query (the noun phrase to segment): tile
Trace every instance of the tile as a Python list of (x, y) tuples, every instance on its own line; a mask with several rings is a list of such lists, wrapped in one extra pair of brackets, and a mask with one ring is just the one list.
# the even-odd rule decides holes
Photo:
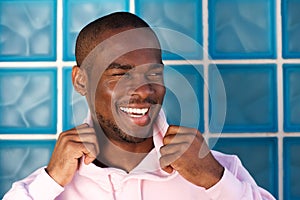
[(57, 111), (57, 81), (56, 68), (0, 68), (0, 133), (28, 133), (26, 134), (42, 133), (49, 134), (56, 133)]
[[(227, 65), (218, 65), (217, 68), (210, 68), (209, 73), (209, 88), (211, 95), (218, 95), (220, 88), (215, 86), (215, 77), (217, 73), (220, 73), (224, 84), (227, 102), (226, 115), (225, 122), (223, 128), (223, 133), (230, 132), (277, 132), (277, 97), (276, 74), (276, 65), (271, 64), (249, 65), (239, 65), (229, 64)], [(217, 127), (221, 126), (217, 120), (211, 122), (210, 130), (214, 132)], [(212, 111), (212, 107), (214, 106), (218, 107), (222, 102), (215, 101), (215, 105), (210, 104), (210, 112)], [(217, 113), (210, 113), (210, 117), (213, 114)], [(218, 112), (218, 109), (213, 109), (217, 112)]]
[(63, 70), (63, 130), (67, 130), (79, 125), (83, 123), (84, 119), (87, 117), (88, 109), (88, 108), (85, 97), (81, 96), (79, 93), (74, 90), (71, 77), (72, 69), (71, 67), (64, 67)]
[(0, 140), (0, 199), (10, 189), (13, 182), (20, 180), (24, 178), (33, 172), (37, 169), (48, 164), (55, 144), (55, 140)]
[(63, 25), (63, 36), (64, 38), (63, 43), (64, 47), (63, 52), (63, 59), (66, 61), (72, 61), (76, 59), (74, 55), (75, 51), (75, 44), (77, 36), (79, 32), (84, 26), (100, 17), (116, 11), (129, 11), (129, 0), (117, 0), (113, 1), (105, 0), (88, 0), (90, 1), (82, 0), (63, 0), (63, 10), (64, 14)]
[(283, 0), (285, 1), (281, 1), (282, 7), (282, 40), (283, 42), (282, 47), (283, 45), (282, 51), (284, 59), (285, 58), (300, 58), (300, 44), (299, 37), (298, 37), (300, 33), (300, 15), (299, 11), (300, 7), (300, 1), (296, 0)]
[(275, 41), (276, 35), (275, 4), (275, 0), (209, 0), (209, 52), (211, 57), (217, 59), (229, 59), (252, 58), (276, 58), (276, 45)]
[(196, 128), (202, 132), (204, 131), (203, 106), (203, 70), (202, 66), (182, 65), (176, 66), (165, 66), (164, 77), (165, 85), (167, 90), (165, 98), (163, 104), (163, 108), (166, 113), (167, 119), (169, 124), (185, 126), (189, 127)]
[(135, 0), (136, 14), (145, 20), (151, 27), (156, 27), (155, 31), (158, 35), (164, 51), (163, 58), (166, 59), (202, 59), (202, 0), (187, 0), (183, 1), (179, 0), (154, 0), (150, 1), (146, 0)]
[(300, 139), (299, 137), (291, 138), (286, 137), (284, 140), (284, 177), (283, 175), (284, 181), (283, 179), (284, 185), (284, 199), (291, 200), (295, 200), (300, 199), (300, 190), (299, 192), (300, 185), (299, 181), (300, 177), (300, 159), (299, 155), (300, 149)]
[(277, 168), (278, 159), (277, 138), (269, 137), (267, 138), (219, 138), (213, 149), (224, 153), (229, 154), (237, 155), (242, 162), (245, 167), (253, 177), (257, 183), (259, 185), (266, 189), (270, 192), (276, 197), (278, 196), (278, 166)]
[(300, 86), (299, 82), (300, 78), (300, 65), (296, 64), (285, 64), (283, 67), (283, 76), (284, 84), (283, 82), (284, 90), (284, 131), (289, 132), (299, 132), (300, 130)]
[(19, 1), (11, 0), (1, 0), (0, 5), (0, 61), (56, 61), (56, 1), (52, 0), (17, 0)]

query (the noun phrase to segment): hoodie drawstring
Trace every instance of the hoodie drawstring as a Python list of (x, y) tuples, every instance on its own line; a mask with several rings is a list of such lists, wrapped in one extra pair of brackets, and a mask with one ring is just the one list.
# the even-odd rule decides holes
[(138, 179), (138, 192), (139, 190), (138, 195), (138, 200), (142, 200), (143, 198), (143, 194), (142, 190), (143, 190), (142, 186), (142, 182), (143, 180), (142, 179)]
[(108, 176), (111, 187), (111, 190), (112, 200), (116, 200), (115, 191), (114, 185), (113, 184), (111, 175), (109, 174)]

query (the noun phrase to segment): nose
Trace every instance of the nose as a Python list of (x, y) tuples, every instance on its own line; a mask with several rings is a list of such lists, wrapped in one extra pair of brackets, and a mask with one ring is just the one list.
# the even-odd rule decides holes
[(153, 85), (145, 76), (140, 74), (139, 76), (134, 78), (132, 80), (131, 79), (129, 84), (128, 82), (128, 95), (133, 96), (138, 96), (140, 97), (138, 98), (145, 99), (151, 95), (155, 92)]
[(135, 96), (135, 95), (140, 97), (141, 99), (145, 99), (154, 93), (156, 91), (153, 89), (153, 85), (149, 83), (145, 83), (141, 85), (136, 85), (136, 87), (129, 90), (129, 95), (131, 96)]

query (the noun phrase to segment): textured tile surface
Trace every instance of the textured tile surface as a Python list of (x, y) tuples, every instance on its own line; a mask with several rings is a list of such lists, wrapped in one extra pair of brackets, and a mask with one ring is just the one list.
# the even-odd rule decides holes
[(295, 200), (300, 199), (300, 189), (299, 191), (300, 185), (299, 181), (300, 177), (300, 158), (298, 152), (300, 152), (300, 137), (295, 137), (297, 138), (284, 138), (284, 199), (293, 200)]
[(110, 1), (104, 0), (91, 0), (87, 1), (83, 0), (63, 0), (64, 4), (64, 19), (63, 23), (64, 29), (63, 27), (64, 34), (63, 32), (64, 38), (64, 53), (63, 57), (65, 61), (75, 60), (74, 54), (75, 52), (75, 44), (77, 36), (80, 30), (86, 25), (96, 19), (107, 14), (117, 11), (128, 11), (129, 7), (129, 1), (127, 0)]
[(300, 15), (299, 11), (300, 7), (300, 1), (296, 0), (286, 0), (282, 1), (282, 14), (283, 18), (282, 20), (283, 22), (282, 27), (283, 33), (282, 31), (283, 37), (283, 57), (286, 58), (299, 58), (300, 56), (300, 42), (299, 38), (300, 30)]
[(284, 65), (283, 73), (284, 75), (284, 127), (285, 131), (290, 132), (299, 132), (300, 130), (300, 86), (299, 82), (300, 78), (300, 65)]
[(204, 128), (203, 109), (203, 91), (202, 66), (191, 66), (188, 65), (184, 66), (165, 66), (165, 83), (167, 90), (165, 99), (163, 105), (169, 123), (175, 125), (179, 125), (196, 128), (203, 132)]
[(7, 61), (50, 60), (55, 60), (56, 58), (56, 1), (52, 0), (39, 0), (41, 1), (24, 0), (16, 1), (8, 0), (6, 1), (0, 1), (0, 61)]
[(17, 141), (9, 140), (0, 140), (0, 199), (11, 187), (12, 183), (16, 181), (26, 177), (38, 168), (47, 165), (52, 153), (55, 144), (55, 140), (15, 140)]
[[(151, 26), (156, 27), (169, 29), (174, 31), (174, 32), (162, 31), (157, 31), (159, 38), (162, 43), (163, 50), (173, 50), (170, 52), (165, 52), (163, 56), (166, 59), (200, 59), (202, 56), (202, 49), (199, 49), (196, 44), (201, 46), (202, 42), (202, 0), (187, 0), (183, 1), (177, 0), (154, 0), (150, 1), (146, 0), (136, 0), (136, 13), (148, 22)], [(183, 35), (180, 37), (174, 37), (175, 32)], [(189, 41), (188, 38), (194, 39), (194, 42)]]
[[(223, 132), (277, 132), (277, 108), (276, 65), (269, 65), (263, 64), (265, 65), (219, 65), (217, 66), (223, 80), (227, 99), (227, 109), (225, 122)], [(210, 70), (209, 77), (210, 89), (214, 95), (219, 93), (219, 88), (216, 88), (214, 84), (214, 78), (217, 71), (215, 69)], [(212, 131), (217, 124), (212, 124)]]
[(275, 32), (275, 0), (209, 0), (209, 36), (209, 49), (210, 55), (214, 58), (224, 58), (228, 59), (247, 58), (272, 58), (276, 57)]
[(7, 69), (1, 68), (0, 71), (0, 133), (30, 133), (28, 134), (37, 133), (56, 133), (56, 125), (57, 121), (56, 116), (57, 111), (56, 102), (57, 104), (56, 95), (57, 90), (56, 75), (56, 69), (54, 68), (37, 69), (23, 68), (5, 68)]
[(66, 130), (70, 129), (74, 127), (80, 125), (87, 116), (88, 108), (85, 97), (82, 96), (74, 90), (71, 78), (72, 68), (66, 66), (63, 70), (63, 86), (64, 84), (63, 91), (64, 89), (63, 96), (63, 129)]
[(254, 178), (259, 185), (265, 188), (269, 191), (276, 197), (278, 194), (278, 187), (277, 185), (278, 181), (277, 155), (277, 138), (220, 138), (216, 144), (212, 149), (220, 151), (230, 154), (238, 155), (243, 164)]
[[(300, 0), (294, 0), (155, 0), (0, 0), (0, 157), (0, 198), (13, 180), (24, 177), (38, 166), (46, 164), (52, 145), (48, 146), (47, 136), (37, 145), (31, 134), (54, 134), (61, 129), (65, 130), (80, 124), (87, 114), (87, 106), (83, 97), (73, 91), (71, 80), (71, 68), (63, 68), (75, 64), (67, 61), (74, 61), (74, 51), (75, 39), (80, 29), (89, 22), (99, 17), (114, 11), (132, 11), (142, 17), (153, 27), (164, 27), (165, 32), (158, 32), (164, 52), (165, 63), (171, 65), (166, 74), (167, 90), (165, 108), (169, 123), (190, 126), (196, 126), (203, 132), (204, 128), (203, 107), (205, 112), (209, 112), (209, 119), (213, 116), (219, 116), (209, 122), (208, 131), (217, 132), (223, 127), (223, 137), (215, 147), (226, 152), (238, 154), (258, 183), (271, 191), (275, 196), (284, 194), (277, 199), (300, 200), (299, 183), (300, 109), (300, 66), (294, 58), (300, 58)], [(227, 65), (218, 65), (224, 82), (227, 95), (227, 102), (220, 96), (221, 86), (216, 86), (216, 73), (209, 66), (209, 90), (203, 106), (203, 79), (188, 63), (182, 64), (183, 59), (208, 67), (205, 62), (207, 58), (201, 46), (203, 43), (212, 58), (209, 62), (223, 63), (221, 59), (226, 59)], [(284, 166), (284, 176), (278, 178), (283, 181), (284, 192), (277, 189), (278, 166)], [(224, 106), (220, 102), (226, 103), (227, 111), (224, 128), (221, 110)], [(276, 160), (277, 148), (284, 151), (283, 159)], [(8, 141), (11, 137), (18, 139), (20, 133), (27, 141)], [(22, 169), (18, 166), (20, 160), (30, 168)], [(218, 102), (214, 111), (211, 98)], [(250, 63), (243, 59), (251, 59), (251, 63), (243, 66), (238, 63)], [(281, 34), (276, 34), (276, 28), (282, 29)], [(38, 151), (43, 155), (35, 160)], [(283, 96), (277, 96), (277, 86), (279, 91)], [(190, 97), (190, 93), (194, 93), (197, 98)], [(283, 111), (284, 117), (276, 116)], [(280, 141), (273, 140), (274, 134)], [(252, 137), (242, 139), (246, 134)], [(278, 129), (284, 133), (277, 135)], [(41, 64), (33, 69), (27, 68)], [(279, 53), (286, 59), (281, 60)], [(197, 125), (191, 121), (198, 120)], [(280, 61), (277, 66), (277, 55)], [(199, 105), (200, 114), (196, 111)], [(280, 40), (283, 44), (275, 44)], [(27, 157), (23, 159), (24, 151)], [(196, 40), (191, 43), (188, 39)], [(63, 19), (56, 18), (63, 15)], [(62, 37), (58, 35), (62, 30)], [(214, 133), (210, 136), (217, 137)], [(213, 145), (215, 141), (209, 141)], [(277, 84), (277, 73), (279, 69)]]

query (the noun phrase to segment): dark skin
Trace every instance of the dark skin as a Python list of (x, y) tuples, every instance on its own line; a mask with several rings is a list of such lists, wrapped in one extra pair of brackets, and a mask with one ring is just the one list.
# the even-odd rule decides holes
[[(155, 37), (148, 34), (133, 35), (135, 42), (148, 42), (156, 45), (157, 49), (139, 49), (123, 54), (104, 68), (93, 68), (90, 76), (85, 69), (77, 66), (73, 67), (72, 79), (75, 89), (86, 97), (91, 110), (94, 127), (92, 128), (85, 124), (71, 130), (61, 133), (47, 169), (48, 174), (61, 186), (65, 186), (71, 181), (79, 166), (79, 159), (84, 157), (85, 164), (93, 163), (101, 167), (117, 167), (129, 173), (154, 147), (152, 135), (152, 128), (161, 106), (165, 93), (165, 88), (163, 84), (163, 68), (159, 44)], [(163, 139), (163, 145), (160, 150), (161, 155), (160, 162), (161, 168), (170, 174), (174, 169), (188, 181), (198, 186), (209, 188), (214, 185), (221, 179), (224, 169), (213, 157), (202, 135), (195, 129), (170, 125)], [(107, 47), (103, 56), (128, 47), (125, 43), (119, 42), (117, 48)], [(104, 34), (113, 35), (131, 28), (109, 30)], [(100, 80), (98, 74), (102, 74)], [(103, 65), (97, 63), (98, 67)]]

